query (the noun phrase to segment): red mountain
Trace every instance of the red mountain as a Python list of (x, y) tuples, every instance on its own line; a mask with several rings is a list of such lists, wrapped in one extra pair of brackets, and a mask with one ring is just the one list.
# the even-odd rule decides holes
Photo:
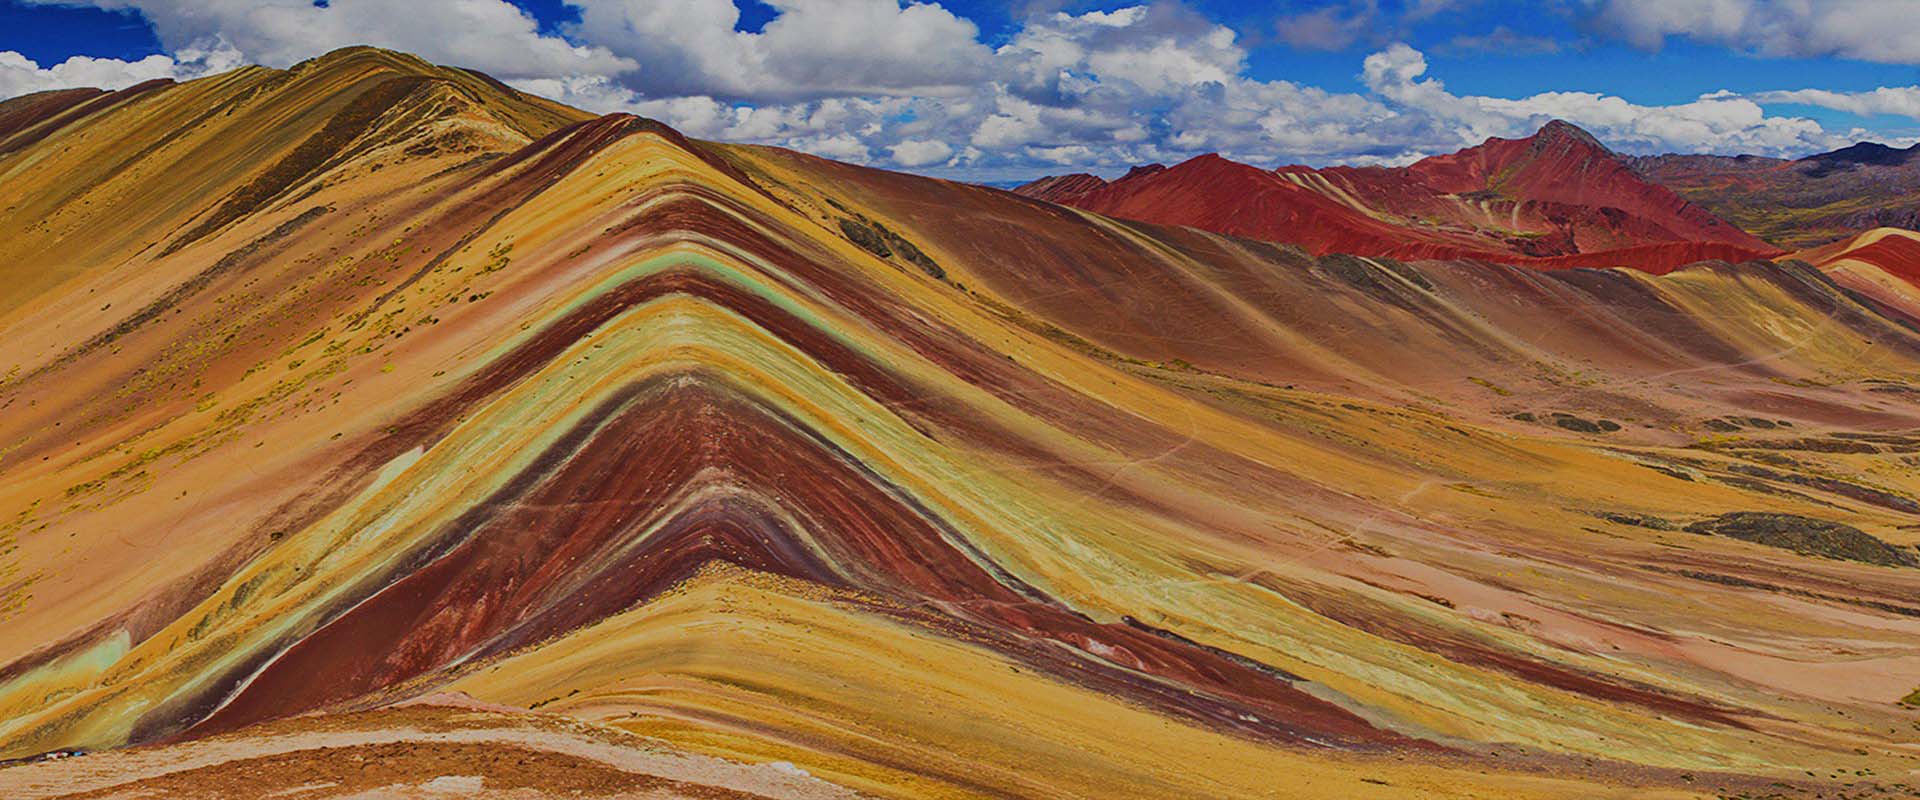
[(1140, 167), (1114, 182), (1083, 174), (1046, 177), (1015, 189), (1020, 194), (1114, 216), (1296, 244), (1316, 254), (1334, 252), (1402, 258), (1477, 258), (1528, 263), (1543, 267), (1631, 265), (1657, 273), (1706, 257), (1736, 260), (1778, 254), (1777, 249), (1637, 173), (1628, 162), (1570, 123), (1555, 121), (1523, 139), (1490, 139), (1482, 145), (1399, 168), (1289, 166), (1269, 171), (1209, 154), (1171, 167)]

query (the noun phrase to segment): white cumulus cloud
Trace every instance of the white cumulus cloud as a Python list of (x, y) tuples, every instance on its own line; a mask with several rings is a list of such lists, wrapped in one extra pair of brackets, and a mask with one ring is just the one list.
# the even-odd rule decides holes
[(59, 88), (89, 87), (105, 89), (119, 89), (150, 80), (162, 78), (184, 80), (235, 68), (244, 64), (239, 52), (227, 47), (217, 47), (212, 49), (186, 48), (171, 56), (158, 54), (131, 61), (83, 56), (74, 56), (46, 68), (16, 51), (0, 51), (0, 98)]
[(1655, 106), (1635, 104), (1620, 97), (1586, 92), (1546, 92), (1516, 99), (1453, 95), (1439, 79), (1424, 77), (1428, 66), (1422, 53), (1398, 43), (1366, 59), (1362, 75), (1370, 90), (1406, 108), (1416, 109), (1458, 131), (1463, 145), (1491, 136), (1509, 136), (1528, 132), (1550, 119), (1564, 119), (1586, 128), (1613, 146), (1635, 152), (1706, 152), (1775, 155), (1801, 154), (1844, 144), (1813, 119), (1770, 116), (1757, 101), (1716, 92), (1685, 103)]
[(618, 73), (636, 66), (600, 47), (576, 45), (561, 38), (540, 33), (535, 19), (505, 0), (333, 0), (321, 6), (307, 0), (58, 0), (57, 4), (137, 11), (151, 23), (161, 43), (171, 50), (204, 47), (217, 41), (240, 52), (250, 62), (279, 68), (347, 45), (364, 44), (411, 52), (433, 62), (479, 69), (503, 78)]
[(977, 26), (936, 4), (910, 3), (904, 6), (895, 0), (768, 0), (777, 13), (758, 33), (736, 30), (740, 11), (732, 0), (572, 0), (582, 13), (574, 34), (642, 64), (627, 78), (628, 87), (654, 94), (701, 94), (768, 100), (843, 94), (894, 94), (950, 92), (970, 87), (983, 78), (990, 53), (977, 39)]
[(931, 140), (908, 139), (892, 146), (890, 152), (895, 163), (907, 167), (919, 167), (947, 161), (953, 154), (953, 148), (943, 141)]
[(1758, 92), (1747, 96), (1753, 100), (1763, 104), (1795, 104), (1822, 107), (1865, 116), (1878, 115), (1898, 115), (1920, 120), (1920, 86), (1882, 87), (1867, 91), (1847, 92), (1813, 89)]
[(1608, 31), (1641, 47), (1658, 48), (1670, 37), (1677, 36), (1754, 52), (1762, 55), (1808, 57), (1835, 56), (1879, 62), (1909, 64), (1920, 63), (1920, 5), (1910, 0), (1588, 0), (1601, 30)]

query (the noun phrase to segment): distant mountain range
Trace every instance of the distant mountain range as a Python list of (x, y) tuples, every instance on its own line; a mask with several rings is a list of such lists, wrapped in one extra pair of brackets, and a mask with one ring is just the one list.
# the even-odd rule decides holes
[(1400, 258), (1474, 258), (1546, 267), (1629, 265), (1658, 274), (1703, 259), (1744, 260), (1810, 247), (1878, 226), (1915, 227), (1920, 221), (1920, 201), (1910, 191), (1920, 186), (1920, 148), (1903, 150), (1868, 143), (1795, 161), (1749, 157), (1685, 156), (1631, 157), (1614, 153), (1581, 128), (1556, 119), (1528, 138), (1490, 139), (1482, 145), (1397, 168), (1290, 166), (1267, 170), (1207, 154), (1171, 167), (1144, 165), (1111, 182), (1089, 174), (1049, 176), (1013, 189), (1018, 194), (1126, 218), (1295, 244), (1315, 254), (1342, 253)]
[(1747, 156), (1671, 155), (1628, 159), (1636, 172), (1669, 188), (1727, 220), (1776, 244), (1795, 249), (1826, 243), (1866, 229), (1883, 226), (1920, 228), (1920, 146), (1899, 149), (1876, 143), (1862, 143), (1839, 150), (1795, 160)]

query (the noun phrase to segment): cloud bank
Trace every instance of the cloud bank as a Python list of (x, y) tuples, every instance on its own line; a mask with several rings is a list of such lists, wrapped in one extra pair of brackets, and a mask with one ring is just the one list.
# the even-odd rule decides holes
[[(1848, 144), (1862, 134), (1828, 130), (1812, 119), (1769, 113), (1767, 105), (1811, 105), (1853, 112), (1920, 115), (1920, 88), (1850, 95), (1812, 90), (1735, 95), (1718, 91), (1678, 105), (1641, 105), (1613, 95), (1553, 91), (1514, 99), (1456, 94), (1432, 73), (1425, 53), (1405, 44), (1375, 40), (1380, 32), (1449, 10), (1455, 0), (1403, 3), (1390, 24), (1371, 0), (1281, 18), (1273, 23), (1278, 41), (1330, 49), (1362, 44), (1372, 51), (1356, 63), (1363, 90), (1344, 92), (1249, 76), (1247, 46), (1239, 33), (1176, 1), (1076, 13), (1036, 11), (990, 45), (974, 22), (937, 3), (894, 0), (766, 0), (774, 15), (757, 31), (741, 30), (736, 0), (568, 0), (579, 20), (550, 30), (505, 0), (335, 0), (320, 6), (306, 0), (57, 0), (65, 4), (135, 11), (151, 22), (168, 55), (128, 62), (79, 57), (45, 68), (15, 53), (0, 53), (0, 96), (75, 84), (115, 88), (153, 77), (190, 78), (249, 62), (281, 67), (337, 47), (361, 43), (409, 51), (431, 60), (485, 70), (516, 86), (597, 112), (628, 111), (660, 119), (696, 137), (782, 145), (838, 159), (990, 181), (1070, 169), (1109, 172), (1134, 163), (1174, 161), (1214, 150), (1251, 163), (1399, 164), (1500, 136), (1523, 136), (1551, 118), (1565, 118), (1630, 152), (1707, 152), (1797, 155)], [(1755, 52), (1901, 58), (1907, 43), (1872, 44), (1854, 35), (1861, 28), (1808, 11), (1815, 0), (1593, 0), (1587, 13), (1639, 47), (1656, 47), (1673, 35), (1738, 44)], [(1550, 49), (1555, 45), (1496, 30), (1448, 46)], [(1866, 17), (1914, 27), (1876, 11)]]
[(1596, 9), (1595, 27), (1647, 49), (1659, 48), (1672, 36), (1725, 46), (1771, 57), (1838, 57), (1893, 64), (1920, 64), (1920, 7), (1909, 0), (1587, 0)]

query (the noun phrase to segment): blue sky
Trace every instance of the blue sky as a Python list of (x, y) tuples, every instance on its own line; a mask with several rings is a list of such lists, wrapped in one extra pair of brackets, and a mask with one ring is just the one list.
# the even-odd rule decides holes
[(432, 60), (484, 69), (522, 88), (595, 110), (653, 115), (701, 137), (771, 143), (880, 166), (988, 180), (1078, 169), (1111, 174), (1133, 163), (1176, 160), (1212, 150), (1258, 164), (1401, 163), (1498, 136), (1523, 135), (1551, 117), (1569, 117), (1621, 151), (1809, 154), (1864, 138), (1906, 144), (1920, 134), (1920, 2), (1905, 0), (1397, 0), (1078, 2), (1066, 0), (601, 0), (111, 0), (0, 0), (0, 96), (71, 85), (124, 85), (150, 77), (192, 78), (249, 62), (281, 67), (345, 44), (366, 43), (416, 52)]

